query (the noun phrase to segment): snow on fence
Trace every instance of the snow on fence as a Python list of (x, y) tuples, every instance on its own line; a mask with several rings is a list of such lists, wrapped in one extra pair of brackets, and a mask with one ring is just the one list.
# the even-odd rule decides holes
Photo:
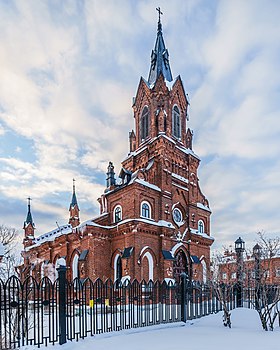
[[(222, 304), (213, 285), (202, 284), (182, 279), (180, 283), (153, 282), (137, 281), (113, 282), (109, 280), (103, 282), (99, 279), (93, 282), (89, 278), (83, 281), (76, 279), (69, 283), (65, 277), (65, 273), (60, 273), (59, 278), (53, 282), (46, 277), (38, 282), (30, 276), (22, 283), (15, 275), (4, 282), (0, 280), (0, 349), (11, 349), (27, 345), (35, 345), (39, 346), (58, 343), (62, 344), (69, 340), (78, 340), (87, 336), (102, 333), (165, 323), (178, 322), (200, 317), (222, 310)], [(229, 310), (236, 306), (236, 294), (233, 287), (223, 286), (224, 299)]]

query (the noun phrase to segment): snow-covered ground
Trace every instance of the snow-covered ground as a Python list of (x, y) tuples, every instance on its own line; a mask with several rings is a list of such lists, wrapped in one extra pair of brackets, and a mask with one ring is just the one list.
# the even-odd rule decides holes
[[(222, 325), (222, 312), (185, 323), (178, 323), (133, 329), (117, 332), (98, 335), (81, 340), (70, 342), (62, 346), (56, 345), (47, 347), (58, 350), (71, 350), (75, 349), (82, 350), (113, 350), (126, 349), (141, 350), (145, 349), (160, 350), (186, 349), (193, 350), (244, 350), (263, 350), (267, 349), (276, 350), (280, 348), (280, 328), (276, 327), (274, 332), (267, 332), (263, 331), (256, 311), (243, 308), (232, 310), (232, 327), (230, 330)], [(37, 349), (37, 347), (28, 346), (21, 348), (26, 350)]]

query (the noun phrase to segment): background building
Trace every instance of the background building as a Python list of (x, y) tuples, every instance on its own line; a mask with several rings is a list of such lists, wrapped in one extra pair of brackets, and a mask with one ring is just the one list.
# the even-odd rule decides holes
[[(279, 244), (275, 246), (270, 250), (256, 243), (251, 252), (247, 251), (243, 248), (238, 257), (238, 251), (236, 251), (236, 244), (241, 241), (245, 247), (244, 241), (239, 237), (235, 242), (235, 250), (226, 249), (223, 256), (217, 257), (216, 266), (218, 270), (218, 280), (227, 284), (232, 284), (238, 282), (238, 273), (240, 273), (240, 279), (244, 286), (255, 286), (259, 281), (263, 284), (273, 284), (280, 285), (280, 259)], [(273, 241), (277, 243), (277, 238)]]

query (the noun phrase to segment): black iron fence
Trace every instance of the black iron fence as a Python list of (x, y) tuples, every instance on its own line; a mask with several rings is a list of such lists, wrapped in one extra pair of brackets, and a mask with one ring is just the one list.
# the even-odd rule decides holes
[[(180, 283), (152, 282), (125, 281), (122, 283), (118, 281), (114, 283), (110, 280), (103, 282), (99, 279), (93, 282), (89, 278), (83, 281), (76, 279), (69, 283), (65, 277), (65, 268), (59, 268), (59, 278), (53, 282), (47, 278), (43, 278), (39, 283), (31, 277), (22, 282), (15, 276), (8, 279), (5, 283), (0, 280), (0, 349), (11, 349), (27, 345), (35, 345), (39, 346), (58, 343), (62, 344), (69, 340), (78, 340), (87, 336), (101, 333), (173, 322), (179, 322), (201, 317), (222, 310), (223, 306), (214, 285), (203, 284), (187, 281), (183, 275)], [(234, 287), (222, 285), (223, 300), (230, 311), (237, 305), (237, 294)]]

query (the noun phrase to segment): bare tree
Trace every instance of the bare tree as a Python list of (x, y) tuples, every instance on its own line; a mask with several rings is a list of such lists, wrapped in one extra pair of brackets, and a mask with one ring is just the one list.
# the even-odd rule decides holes
[[(230, 258), (227, 256), (228, 248), (223, 247), (225, 253), (217, 252), (212, 256), (211, 263), (211, 286), (215, 293), (216, 298), (220, 303), (222, 307), (223, 313), (223, 323), (225, 327), (231, 328), (231, 316), (230, 309), (229, 305), (230, 305), (229, 301), (231, 296), (233, 292), (233, 286), (223, 282), (223, 278), (222, 273), (219, 266), (225, 262), (225, 257)], [(232, 266), (228, 264), (229, 268)]]
[(275, 323), (277, 319), (280, 326), (280, 312), (279, 308), (280, 300), (280, 286), (276, 285), (272, 285), (268, 283), (268, 279), (269, 273), (272, 269), (273, 265), (273, 259), (280, 254), (280, 237), (268, 237), (264, 231), (258, 233), (258, 241), (253, 250), (253, 256), (255, 260), (255, 276), (254, 297), (252, 302), (260, 318), (263, 329), (267, 331), (269, 330), (273, 331)]
[(15, 271), (14, 267), (19, 264), (20, 259), (19, 254), (17, 254), (18, 249), (17, 246), (18, 242), (17, 240), (19, 235), (17, 230), (14, 228), (6, 226), (2, 224), (1, 226), (0, 224), (0, 242), (3, 244), (4, 248), (4, 256), (1, 262), (0, 267), (0, 278), (4, 278), (5, 279), (11, 276), (11, 275), (15, 274)]

